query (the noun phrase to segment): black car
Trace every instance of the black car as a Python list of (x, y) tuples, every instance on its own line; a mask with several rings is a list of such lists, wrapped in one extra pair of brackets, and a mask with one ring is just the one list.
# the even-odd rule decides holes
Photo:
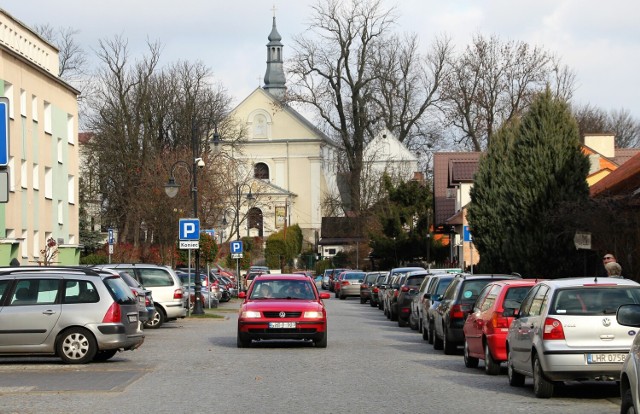
[(444, 294), (440, 303), (436, 308), (434, 323), (434, 349), (444, 349), (444, 354), (453, 354), (459, 345), (463, 345), (464, 341), (463, 325), (467, 316), (471, 310), (480, 292), (489, 282), (497, 280), (514, 279), (518, 279), (518, 276), (500, 274), (498, 275), (486, 274), (482, 275), (464, 274), (458, 274), (454, 278)]
[(440, 302), (444, 293), (455, 276), (452, 274), (438, 274), (429, 278), (428, 285), (426, 291), (423, 295), (421, 318), (418, 329), (422, 332), (422, 337), (430, 344), (434, 344), (434, 322), (436, 309)]
[(372, 296), (372, 292), (374, 284), (378, 277), (382, 273), (378, 272), (368, 272), (360, 286), (360, 303), (364, 305), (367, 301), (371, 302), (373, 301)]
[(423, 281), (429, 274), (427, 270), (415, 271), (408, 274), (398, 291), (396, 303), (398, 326), (403, 327), (408, 324), (411, 311), (411, 306), (413, 299), (417, 294), (420, 287)]

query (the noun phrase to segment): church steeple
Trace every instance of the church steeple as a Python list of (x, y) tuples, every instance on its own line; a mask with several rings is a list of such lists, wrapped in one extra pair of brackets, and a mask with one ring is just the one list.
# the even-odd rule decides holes
[(282, 38), (278, 32), (276, 26), (275, 10), (274, 12), (272, 30), (268, 37), (269, 42), (267, 45), (267, 67), (264, 79), (265, 84), (263, 88), (278, 99), (283, 99), (286, 91), (282, 52), (283, 46), (281, 42)]

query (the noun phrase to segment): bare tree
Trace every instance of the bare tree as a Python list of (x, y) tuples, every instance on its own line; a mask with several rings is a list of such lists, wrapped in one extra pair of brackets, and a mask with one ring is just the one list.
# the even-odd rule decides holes
[(388, 127), (402, 141), (427, 137), (425, 131), (428, 127), (427, 114), (439, 100), (438, 89), (445, 70), (450, 47), (447, 38), (436, 42), (432, 52), (423, 57), (418, 52), (418, 39), (411, 35), (403, 37), (395, 35), (392, 30), (396, 23), (395, 9), (384, 9), (381, 0), (320, 0), (313, 8), (309, 31), (295, 39), (295, 52), (289, 72), (293, 77), (294, 84), (289, 99), (312, 107), (321, 119), (321, 128), (340, 143), (344, 150), (346, 169), (344, 175), (349, 193), (349, 204), (345, 208), (357, 213), (363, 211), (362, 196), (363, 152), (366, 145), (383, 126)]
[(87, 54), (77, 41), (76, 37), (79, 31), (70, 27), (66, 28), (62, 27), (55, 29), (49, 24), (34, 25), (34, 31), (50, 43), (54, 44), (59, 51), (59, 71), (58, 76), (68, 82), (76, 84), (87, 72)]
[(623, 109), (607, 112), (603, 109), (589, 104), (573, 107), (573, 114), (577, 121), (581, 136), (590, 133), (611, 133), (615, 135), (615, 144), (617, 148), (633, 148), (640, 145), (640, 120), (633, 118), (627, 110)]
[(459, 131), (458, 142), (471, 150), (482, 151), (488, 144), (496, 129), (505, 122), (520, 114), (530, 103), (534, 95), (548, 87), (554, 92), (563, 97), (571, 96), (573, 88), (573, 74), (566, 68), (561, 67), (557, 59), (539, 47), (532, 47), (524, 42), (509, 41), (503, 42), (496, 36), (486, 37), (477, 33), (462, 55), (454, 57), (451, 62), (452, 72), (445, 82), (443, 92), (446, 102), (444, 106), (447, 121)]

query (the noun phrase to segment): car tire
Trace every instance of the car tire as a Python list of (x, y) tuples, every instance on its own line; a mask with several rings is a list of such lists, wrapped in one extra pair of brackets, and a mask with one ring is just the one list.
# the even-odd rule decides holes
[(507, 372), (509, 385), (515, 387), (520, 387), (524, 386), (525, 382), (525, 376), (522, 374), (516, 371), (513, 367), (512, 357), (512, 353), (508, 349)]
[(375, 301), (371, 300), (370, 301), (370, 306), (372, 307), (376, 307), (377, 305), (377, 303)]
[(334, 290), (334, 297), (337, 298), (339, 297), (338, 292)]
[(408, 323), (411, 330), (417, 331), (419, 328), (419, 326), (412, 314), (409, 316), (409, 320)]
[(433, 345), (434, 344), (435, 336), (435, 331), (431, 323), (432, 322), (429, 322), (428, 329), (428, 343)]
[(407, 325), (407, 323), (403, 318), (397, 317), (397, 323), (399, 327), (406, 327)]
[(365, 298), (361, 297), (360, 300), (360, 304), (365, 304), (367, 300)]
[(443, 348), (443, 339), (441, 339), (435, 332), (435, 328), (434, 330), (430, 332), (434, 334), (433, 342), (433, 346), (434, 350), (442, 350)]
[(428, 326), (425, 326), (423, 322), (422, 324), (423, 325), (422, 332), (422, 339), (428, 342), (429, 338), (429, 331)]
[(635, 414), (637, 411), (635, 406), (634, 408), (633, 399), (631, 389), (627, 389), (622, 397), (622, 400), (620, 413), (627, 414)]
[(98, 351), (96, 341), (91, 332), (83, 328), (76, 327), (65, 330), (60, 334), (56, 343), (56, 353), (66, 364), (84, 364), (92, 361)]
[(319, 340), (315, 340), (314, 343), (315, 347), (320, 348), (326, 348), (327, 346), (327, 331), (325, 331), (323, 335)]
[(158, 329), (164, 324), (165, 320), (164, 314), (162, 310), (157, 306), (155, 308), (155, 312), (152, 318), (145, 323), (143, 327), (150, 329)]
[(390, 308), (389, 312), (390, 316), (390, 320), (393, 321), (398, 321), (398, 315), (393, 312), (393, 308)]
[(339, 296), (340, 301), (341, 300), (345, 300), (346, 298), (347, 297), (341, 294)]
[(468, 343), (466, 339), (465, 340), (464, 345), (464, 349), (463, 353), (465, 366), (468, 368), (477, 368), (479, 364), (479, 359), (474, 357), (471, 357), (469, 354)]
[(487, 342), (484, 346), (485, 364), (485, 370), (486, 374), (491, 375), (499, 375), (501, 367), (499, 362), (498, 362), (492, 357), (490, 348)]
[(251, 343), (251, 341), (245, 334), (238, 332), (237, 335), (237, 348), (245, 348), (250, 347)]
[(112, 350), (108, 350), (98, 351), (95, 356), (94, 355), (93, 361), (98, 362), (106, 361), (112, 358), (118, 352), (117, 348)]
[(550, 398), (553, 394), (554, 384), (545, 378), (544, 375), (539, 358), (535, 355), (533, 366), (534, 364), (533, 371), (534, 393), (536, 397), (541, 398)]
[(380, 300), (377, 304), (379, 310), (383, 310), (384, 308), (382, 300), (381, 302)]
[(455, 354), (457, 350), (457, 346), (448, 339), (448, 334), (446, 330), (444, 330), (443, 337), (443, 349), (445, 354), (447, 355), (451, 355)]

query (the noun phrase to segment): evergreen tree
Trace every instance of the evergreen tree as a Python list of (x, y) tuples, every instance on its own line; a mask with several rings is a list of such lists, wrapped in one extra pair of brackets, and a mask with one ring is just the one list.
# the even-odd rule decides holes
[(472, 192), (472, 205), (470, 209), (470, 222), (482, 261), (486, 257), (493, 271), (516, 271), (528, 277), (556, 277), (577, 275), (581, 272), (580, 258), (573, 244), (574, 229), (551, 227), (549, 218), (555, 214), (560, 206), (569, 202), (584, 203), (588, 202), (588, 189), (586, 178), (589, 168), (588, 158), (582, 153), (577, 124), (565, 102), (552, 97), (548, 90), (536, 98), (517, 126), (513, 124), (505, 125), (500, 133), (502, 137), (481, 162), (481, 168)]

